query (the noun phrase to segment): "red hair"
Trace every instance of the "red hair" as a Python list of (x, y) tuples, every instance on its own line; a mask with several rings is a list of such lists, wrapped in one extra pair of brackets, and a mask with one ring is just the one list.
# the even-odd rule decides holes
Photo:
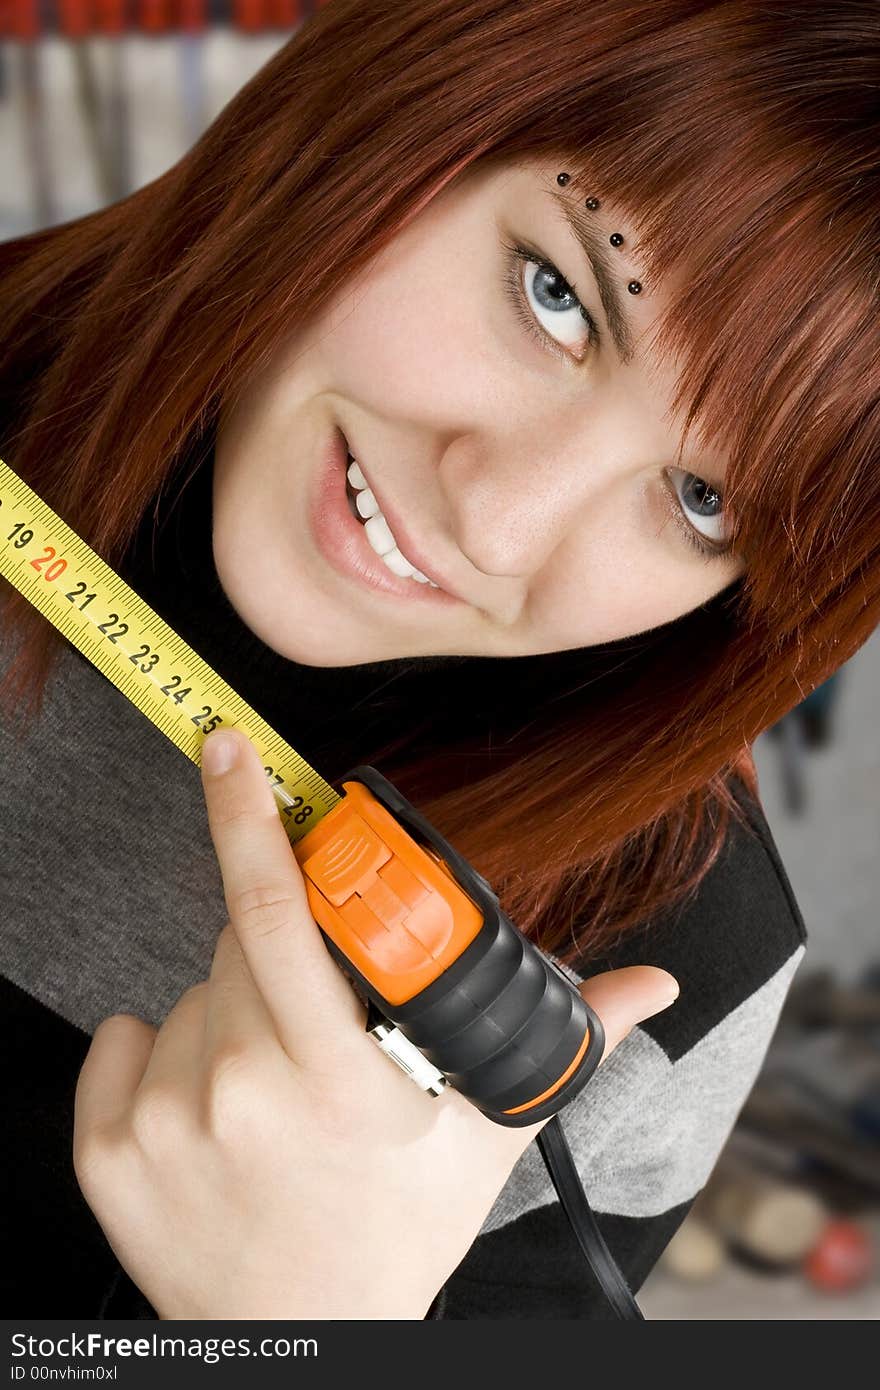
[[(112, 207), (0, 246), (0, 418), (13, 424), (2, 440), (7, 461), (114, 567), (119, 567), (141, 519), (218, 409), (347, 275), (354, 275), (451, 180), (480, 160), (553, 156), (579, 186), (604, 193), (632, 217), (646, 289), (680, 275), (681, 288), (656, 326), (653, 351), (675, 353), (682, 364), (673, 410), (730, 460), (726, 487), (747, 572), (720, 600), (643, 637), (582, 653), (578, 678), (570, 654), (559, 654), (564, 677), (502, 746), (463, 729), (441, 759), (424, 741), (401, 739), (382, 765), (495, 884), (518, 923), (565, 958), (604, 951), (617, 933), (668, 905), (699, 880), (723, 840), (731, 771), (750, 772), (750, 742), (856, 651), (880, 619), (880, 102), (880, 17), (875, 0), (792, 0), (773, 6), (761, 0), (592, 0), (331, 0), (234, 98), (185, 157), (162, 176)], [(35, 712), (61, 639), (12, 587), (4, 584), (4, 629), (25, 639), (3, 697), (28, 697)]]

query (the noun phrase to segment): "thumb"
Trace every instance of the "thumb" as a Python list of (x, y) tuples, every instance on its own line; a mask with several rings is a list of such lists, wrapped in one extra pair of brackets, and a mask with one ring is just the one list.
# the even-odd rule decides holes
[(606, 1060), (615, 1047), (624, 1039), (636, 1024), (660, 1012), (674, 1002), (679, 992), (677, 981), (667, 971), (651, 966), (631, 966), (600, 974), (582, 983), (579, 987), (580, 996), (598, 1015), (604, 1027), (606, 1038), (602, 1061)]

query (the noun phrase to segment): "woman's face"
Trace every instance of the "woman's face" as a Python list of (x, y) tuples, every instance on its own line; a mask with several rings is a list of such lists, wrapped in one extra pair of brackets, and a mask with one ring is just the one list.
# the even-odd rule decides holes
[[(675, 375), (639, 342), (665, 304), (661, 286), (630, 295), (626, 283), (642, 277), (633, 253), (636, 230), (601, 197), (598, 211), (586, 211), (582, 195), (556, 183), (560, 166), (531, 161), (475, 169), (435, 199), (359, 277), (349, 281), (220, 415), (215, 456), (213, 545), (218, 575), (233, 606), (261, 639), (291, 660), (331, 666), (418, 655), (526, 655), (592, 645), (653, 628), (701, 604), (739, 575), (739, 560), (723, 552), (724, 524), (719, 515), (725, 460), (691, 450), (675, 470), (681, 425), (668, 418)], [(568, 206), (591, 228), (608, 264), (632, 354), (620, 359), (591, 264), (564, 212)], [(615, 231), (625, 238), (619, 249), (608, 242)]]

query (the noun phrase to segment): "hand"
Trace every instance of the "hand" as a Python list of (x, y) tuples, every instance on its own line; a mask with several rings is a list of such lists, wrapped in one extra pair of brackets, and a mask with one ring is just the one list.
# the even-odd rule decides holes
[[(241, 731), (210, 734), (203, 748), (203, 787), (230, 920), (219, 935), (209, 979), (187, 990), (158, 1030), (132, 1015), (115, 1015), (99, 1025), (79, 1076), (75, 1106), (74, 1165), (78, 1181), (118, 1258), (162, 1319), (423, 1318), (434, 1296), (467, 1252), (516, 1161), (542, 1125), (512, 1130), (496, 1125), (450, 1088), (438, 1099), (419, 1090), (364, 1033), (365, 1009), (329, 953), (309, 909), (304, 883), (256, 749)], [(581, 991), (605, 1023), (607, 1055), (635, 1024), (670, 1004), (678, 989), (668, 973), (652, 967), (633, 967), (595, 977)], [(209, 772), (211, 746), (231, 737), (238, 756), (228, 771)]]

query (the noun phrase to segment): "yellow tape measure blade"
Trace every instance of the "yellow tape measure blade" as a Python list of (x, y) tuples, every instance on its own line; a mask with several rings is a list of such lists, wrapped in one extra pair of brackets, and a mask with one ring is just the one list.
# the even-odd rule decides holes
[(0, 459), (0, 572), (197, 766), (201, 764), (201, 746), (208, 733), (219, 727), (242, 729), (258, 749), (291, 842), (296, 842), (341, 799), (338, 793), (92, 549), (7, 464)]

